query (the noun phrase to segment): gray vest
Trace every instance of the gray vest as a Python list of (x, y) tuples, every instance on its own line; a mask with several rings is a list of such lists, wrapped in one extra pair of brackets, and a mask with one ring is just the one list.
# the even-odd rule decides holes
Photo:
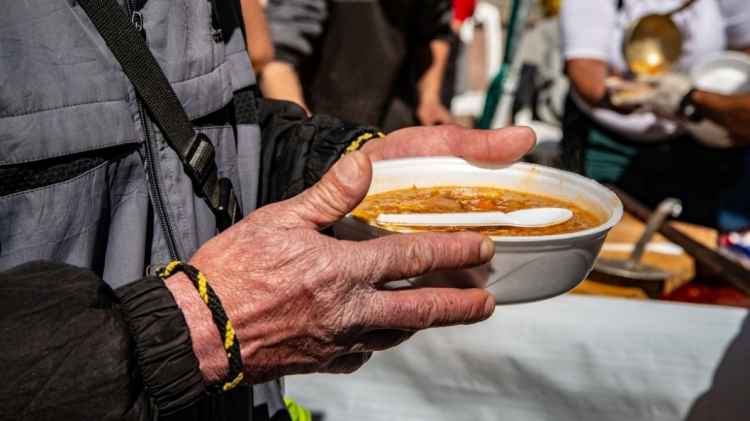
[[(216, 234), (215, 218), (206, 204), (196, 196), (176, 154), (169, 147), (155, 125), (143, 117), (132, 86), (83, 10), (72, 0), (27, 0), (19, 2), (3, 1), (0, 30), (0, 166), (35, 162), (121, 146), (122, 153), (66, 181), (0, 197), (0, 270), (36, 259), (53, 260), (95, 270), (113, 289), (143, 277), (148, 267), (170, 262), (172, 253), (187, 261), (201, 245)], [(240, 28), (234, 28), (226, 43), (217, 36), (209, 0), (176, 1), (148, 0), (141, 11), (148, 44), (192, 121), (225, 108), (238, 90), (256, 83)], [(256, 207), (260, 156), (260, 132), (257, 124), (221, 124), (199, 127), (214, 142), (219, 176), (231, 179), (245, 215)], [(255, 390), (256, 405), (266, 397), (282, 406), (275, 383)]]

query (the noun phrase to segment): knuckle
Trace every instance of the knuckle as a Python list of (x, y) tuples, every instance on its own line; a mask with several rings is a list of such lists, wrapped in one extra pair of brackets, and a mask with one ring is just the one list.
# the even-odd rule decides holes
[(347, 195), (332, 178), (326, 177), (318, 183), (318, 187), (311, 192), (314, 195), (315, 203), (307, 203), (315, 208), (312, 210), (321, 211), (317, 205), (324, 204), (327, 211), (336, 214), (344, 213), (348, 211), (348, 206)]
[(439, 306), (434, 297), (430, 297), (423, 301), (420, 305), (416, 306), (417, 320), (417, 325), (419, 329), (426, 329), (434, 325), (438, 317), (439, 311)]
[(407, 261), (410, 265), (410, 272), (415, 273), (428, 272), (434, 269), (436, 262), (436, 247), (434, 243), (428, 240), (426, 236), (414, 236), (411, 241), (407, 243), (404, 251)]
[(374, 287), (378, 281), (387, 279), (389, 272), (399, 258), (393, 247), (386, 244), (384, 248), (379, 246), (375, 247), (368, 244), (358, 243), (349, 243), (345, 253), (349, 256), (346, 260), (344, 273), (348, 274), (354, 280), (356, 284), (364, 289)]

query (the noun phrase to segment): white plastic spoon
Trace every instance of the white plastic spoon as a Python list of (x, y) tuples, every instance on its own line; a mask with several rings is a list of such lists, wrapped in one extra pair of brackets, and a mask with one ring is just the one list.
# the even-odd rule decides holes
[(541, 227), (558, 224), (566, 221), (572, 217), (572, 211), (560, 208), (535, 208), (520, 210), (508, 213), (498, 212), (443, 213), (423, 214), (381, 214), (376, 218), (376, 223), (382, 225), (388, 224), (392, 225), (413, 226), (508, 226), (519, 227)]
[[(685, 251), (681, 247), (673, 243), (665, 242), (661, 242), (657, 243), (646, 243), (645, 250), (650, 252), (669, 255), (680, 255)], [(635, 249), (635, 244), (629, 243), (607, 243), (605, 242), (602, 247), (602, 251), (623, 252), (631, 252)]]

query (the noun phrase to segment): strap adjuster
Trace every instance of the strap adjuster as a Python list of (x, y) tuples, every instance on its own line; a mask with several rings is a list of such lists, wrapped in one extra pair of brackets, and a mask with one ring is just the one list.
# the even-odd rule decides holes
[(222, 231), (234, 224), (241, 216), (241, 211), (231, 181), (226, 178), (217, 179), (218, 170), (215, 161), (215, 150), (209, 138), (204, 133), (197, 133), (193, 139), (182, 161), (186, 173), (192, 181), (195, 190), (202, 193), (204, 199), (216, 217), (218, 231)]
[(204, 191), (205, 185), (211, 174), (216, 174), (215, 153), (213, 145), (208, 137), (202, 133), (197, 133), (193, 139), (182, 161), (186, 172), (193, 183), (197, 191)]
[(217, 207), (214, 212), (217, 220), (217, 227), (220, 232), (237, 222), (242, 217), (241, 212), (233, 186), (231, 182), (228, 178), (221, 178), (219, 181), (219, 202)]

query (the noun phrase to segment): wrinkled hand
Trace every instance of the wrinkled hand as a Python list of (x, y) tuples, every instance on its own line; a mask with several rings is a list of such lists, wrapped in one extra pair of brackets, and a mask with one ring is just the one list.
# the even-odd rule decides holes
[(450, 124), (453, 122), (453, 118), (449, 110), (438, 101), (426, 101), (419, 104), (416, 110), (416, 114), (420, 124), (423, 126), (432, 126)]
[[(319, 183), (293, 199), (261, 208), (201, 247), (189, 263), (202, 271), (222, 301), (240, 342), (246, 379), (253, 384), (292, 374), (319, 372), (351, 372), (366, 362), (372, 352), (397, 345), (418, 330), (430, 327), (478, 322), (490, 316), (494, 308), (494, 298), (482, 289), (422, 289), (394, 291), (380, 290), (384, 283), (434, 271), (473, 267), (487, 262), (494, 253), (494, 245), (487, 237), (474, 233), (431, 233), (391, 236), (365, 242), (340, 241), (318, 233), (353, 209), (365, 195), (371, 181), (371, 165), (364, 153), (354, 151), (338, 162)], [(226, 377), (227, 363), (219, 336), (207, 308), (185, 276), (179, 273), (166, 281), (185, 315), (206, 382), (217, 385)]]
[[(482, 289), (449, 289), (381, 290), (382, 284), (435, 271), (471, 267), (486, 263), (494, 253), (494, 245), (487, 237), (474, 233), (427, 233), (391, 236), (360, 243), (336, 240), (317, 232), (342, 217), (357, 205), (366, 194), (372, 175), (370, 161), (412, 156), (462, 156), (475, 161), (504, 162), (518, 159), (534, 145), (535, 137), (531, 129), (519, 127), (487, 131), (465, 129), (457, 126), (405, 128), (364, 145), (362, 152), (352, 152), (337, 163), (319, 183), (295, 198), (261, 208), (201, 247), (189, 263), (202, 271), (222, 301), (240, 342), (247, 381), (255, 384), (290, 374), (321, 372), (341, 373), (354, 371), (368, 360), (372, 351), (385, 349), (401, 343), (418, 330), (432, 327), (478, 322), (490, 316), (494, 308), (494, 298)], [(166, 281), (186, 319), (195, 351), (207, 384), (219, 384), (225, 380), (228, 366), (218, 330), (213, 323), (210, 312), (184, 274), (178, 273)]]

